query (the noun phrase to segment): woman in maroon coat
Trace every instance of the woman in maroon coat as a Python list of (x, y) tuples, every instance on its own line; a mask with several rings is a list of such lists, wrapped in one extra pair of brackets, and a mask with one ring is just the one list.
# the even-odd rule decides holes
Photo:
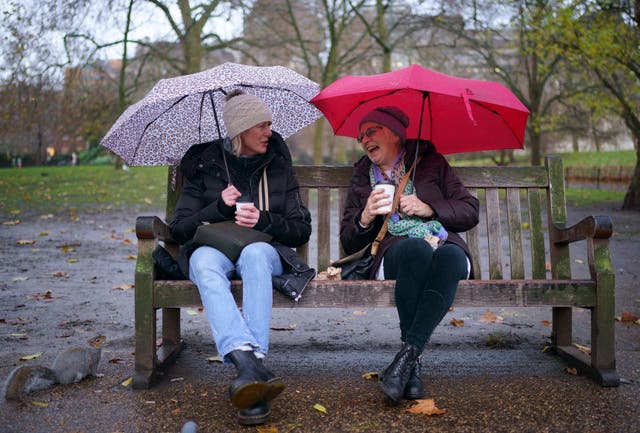
[(404, 139), (409, 121), (405, 113), (397, 107), (379, 107), (365, 115), (361, 120), (359, 141), (366, 155), (356, 163), (341, 224), (340, 239), (345, 252), (350, 254), (358, 251), (374, 240), (381, 228), (386, 216), (382, 209), (393, 198), (373, 186), (379, 182), (392, 182), (398, 188), (405, 174), (413, 166), (416, 150), (418, 157), (414, 179), (408, 181), (401, 194), (397, 210), (388, 221), (387, 233), (380, 244), (370, 279), (396, 279), (395, 298), (399, 318), (402, 348), (381, 375), (381, 389), (395, 404), (403, 398), (412, 399), (424, 398), (425, 392), (420, 377), (420, 357), (429, 338), (452, 304), (459, 280), (473, 277), (469, 249), (458, 233), (471, 229), (478, 223), (479, 203), (465, 188), (444, 157), (438, 153), (430, 142)]

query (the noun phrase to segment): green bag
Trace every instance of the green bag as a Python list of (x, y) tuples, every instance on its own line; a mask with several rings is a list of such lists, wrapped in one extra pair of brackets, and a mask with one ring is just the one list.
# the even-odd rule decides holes
[(272, 236), (266, 233), (250, 228), (239, 226), (232, 220), (215, 223), (199, 225), (193, 238), (193, 240), (196, 244), (207, 245), (217, 249), (227, 256), (230, 260), (234, 262), (238, 259), (241, 252), (244, 247), (252, 243), (259, 242), (271, 242)]

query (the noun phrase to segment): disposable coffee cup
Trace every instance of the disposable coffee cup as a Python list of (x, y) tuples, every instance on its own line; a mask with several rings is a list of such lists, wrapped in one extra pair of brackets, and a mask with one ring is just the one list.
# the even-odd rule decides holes
[(382, 189), (389, 197), (389, 204), (385, 206), (378, 208), (381, 212), (387, 213), (391, 212), (392, 208), (392, 204), (395, 191), (395, 185), (392, 183), (380, 182), (375, 185), (374, 189)]
[(242, 197), (236, 203), (236, 209), (239, 211), (245, 209), (243, 208), (248, 208), (254, 206), (253, 202), (250, 199)]

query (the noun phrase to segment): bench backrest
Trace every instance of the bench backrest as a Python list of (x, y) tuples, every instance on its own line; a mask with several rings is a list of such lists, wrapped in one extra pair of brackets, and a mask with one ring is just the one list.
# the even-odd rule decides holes
[[(549, 240), (553, 235), (553, 226), (566, 227), (566, 210), (562, 159), (557, 156), (547, 156), (545, 166), (511, 167), (454, 167), (455, 171), (472, 194), (479, 198), (481, 211), (480, 222), (476, 227), (464, 234), (471, 250), (477, 279), (525, 279), (570, 278), (570, 267), (568, 249), (556, 246)], [(309, 244), (299, 248), (297, 253), (319, 271), (326, 270), (330, 262), (343, 255), (338, 239), (339, 226), (348, 187), (352, 172), (352, 166), (299, 166), (294, 166), (301, 189), (302, 198), (312, 213), (313, 232)], [(181, 187), (181, 179), (179, 172), (175, 181), (170, 169), (169, 184), (175, 183), (175, 189), (168, 187), (167, 208), (167, 219), (171, 218)], [(531, 254), (524, 254), (527, 248)]]

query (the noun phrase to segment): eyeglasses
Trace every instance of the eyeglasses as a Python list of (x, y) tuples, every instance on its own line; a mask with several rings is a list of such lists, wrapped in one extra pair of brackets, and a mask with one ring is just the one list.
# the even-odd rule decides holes
[(361, 132), (357, 138), (357, 143), (362, 143), (363, 140), (365, 136), (369, 138), (370, 138), (379, 130), (383, 128), (380, 126), (375, 126), (367, 129), (363, 132)]

